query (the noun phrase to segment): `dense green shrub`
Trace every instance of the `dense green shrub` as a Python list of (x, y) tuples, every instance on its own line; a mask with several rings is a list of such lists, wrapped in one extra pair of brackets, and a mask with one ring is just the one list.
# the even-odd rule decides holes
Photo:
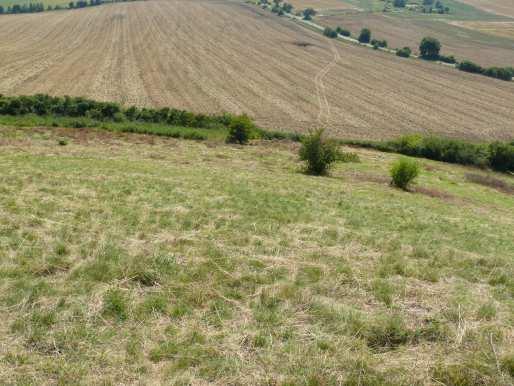
[(131, 107), (124, 109), (118, 103), (100, 102), (80, 97), (53, 97), (41, 94), (31, 96), (25, 96), (9, 97), (0, 95), (0, 115), (20, 115), (33, 114), (41, 116), (50, 115), (62, 117), (85, 118), (100, 121), (160, 123), (175, 126), (203, 128), (228, 127), (235, 118), (229, 114), (213, 115), (197, 114), (182, 110), (166, 108), (155, 109)]
[(483, 68), (479, 65), (473, 62), (466, 60), (461, 62), (457, 66), (459, 70), (472, 73), (481, 73), (483, 72)]
[(358, 40), (360, 43), (364, 43), (366, 44), (370, 43), (371, 37), (371, 31), (367, 28), (363, 28), (360, 33)]
[(455, 64), (457, 62), (455, 57), (452, 55), (447, 56), (441, 55), (440, 54), (438, 59), (442, 62), (450, 64)]
[(312, 17), (316, 15), (316, 11), (312, 8), (307, 8), (302, 12), (304, 21), (305, 20), (312, 20)]
[(486, 77), (487, 76), (507, 81), (512, 81), (514, 74), (510, 68), (492, 67), (486, 69), (485, 70), (484, 68), (483, 73)]
[(495, 78), (507, 81), (512, 81), (514, 74), (514, 68), (510, 67), (496, 67), (484, 68), (477, 64), (470, 61), (464, 61), (459, 63), (457, 67), (459, 70), (474, 73), (482, 74), (486, 76)]
[(439, 57), (439, 53), (441, 48), (441, 44), (438, 40), (432, 37), (426, 37), (422, 39), (419, 47), (420, 55), (423, 59), (432, 60), (437, 60)]
[(382, 40), (372, 39), (371, 42), (374, 48), (385, 48), (389, 45), (388, 44), (386, 40)]
[(514, 172), (514, 145), (499, 142), (495, 142), (489, 145), (489, 163), (491, 167), (495, 170), (505, 172)]
[(306, 162), (306, 173), (314, 175), (326, 175), (334, 162), (338, 160), (340, 154), (338, 150), (337, 145), (335, 142), (324, 137), (324, 130), (320, 129), (313, 132), (303, 138), (299, 154), (301, 160)]
[(341, 35), (346, 37), (350, 37), (351, 36), (351, 32), (348, 30), (338, 26), (336, 29), (336, 32)]
[(487, 166), (488, 151), (486, 146), (469, 143), (462, 141), (437, 137), (434, 136), (424, 137), (417, 135), (410, 135), (401, 137), (396, 140), (390, 141), (384, 146), (395, 152), (411, 156), (428, 158), (434, 160), (467, 165), (472, 165), (482, 167)]
[(397, 50), (396, 53), (397, 56), (406, 58), (410, 57), (412, 52), (410, 48), (408, 47), (404, 47), (402, 48)]
[(392, 179), (391, 183), (395, 186), (404, 190), (407, 190), (409, 186), (413, 181), (419, 174), (419, 166), (417, 162), (410, 160), (406, 158), (401, 158), (393, 164), (390, 172)]
[(387, 152), (393, 152), (416, 157), (421, 157), (438, 161), (474, 166), (482, 168), (486, 167), (490, 167), (495, 170), (505, 172), (514, 172), (514, 143), (508, 143), (496, 142), (489, 145), (472, 143), (458, 140), (437, 137), (433, 136), (425, 137), (418, 135), (407, 135), (391, 141), (383, 142), (350, 141), (346, 143), (379, 150)]
[(326, 36), (330, 38), (336, 38), (338, 34), (335, 30), (329, 27), (326, 27), (323, 32), (324, 36)]
[(247, 144), (250, 138), (251, 132), (253, 129), (253, 124), (249, 117), (245, 115), (242, 115), (233, 119), (229, 126), (229, 132), (226, 141), (228, 143)]

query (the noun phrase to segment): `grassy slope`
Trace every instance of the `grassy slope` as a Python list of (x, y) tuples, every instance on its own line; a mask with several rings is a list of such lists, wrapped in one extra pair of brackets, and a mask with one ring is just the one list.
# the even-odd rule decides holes
[[(504, 362), (513, 353), (514, 291), (514, 196), (467, 182), (463, 176), (471, 170), (424, 160), (417, 193), (405, 193), (389, 187), (385, 175), (394, 155), (359, 150), (362, 162), (336, 166), (332, 177), (318, 178), (300, 174), (294, 144), (261, 144), (240, 149), (217, 142), (203, 143), (97, 131), (0, 128), (0, 309), (4, 323), (0, 324), (0, 379), (7, 383), (162, 383), (304, 384), (323, 385), (350, 382), (365, 384), (426, 384), (481, 381), (485, 384), (511, 384)], [(69, 137), (69, 146), (57, 146), (57, 138)], [(495, 175), (513, 184), (513, 178)]]

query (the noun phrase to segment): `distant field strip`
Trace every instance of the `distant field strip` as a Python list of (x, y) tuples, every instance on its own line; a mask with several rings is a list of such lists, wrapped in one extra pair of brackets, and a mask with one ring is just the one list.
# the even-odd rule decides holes
[(514, 17), (514, 2), (511, 0), (458, 0), (461, 2), (475, 7), (484, 11), (503, 16)]
[(457, 21), (452, 23), (452, 24), (466, 28), (479, 31), (491, 35), (499, 36), (505, 38), (512, 39), (514, 48), (514, 21), (510, 22), (483, 22), (467, 21), (461, 22)]
[(330, 40), (289, 20), (276, 17), (256, 7), (228, 1), (186, 1), (169, 0), (117, 4), (75, 11), (52, 12), (40, 14), (2, 16), (0, 26), (0, 92), (6, 94), (33, 94), (39, 92), (61, 95), (79, 95), (143, 106), (171, 106), (197, 112), (216, 113), (223, 111), (249, 114), (261, 125), (271, 129), (303, 131), (319, 126), (320, 106), (316, 89), (316, 77), (338, 54), (340, 58), (321, 79), (322, 98), (329, 103), (330, 115), (324, 114), (323, 123), (335, 136), (359, 139), (382, 139), (412, 132), (430, 133), (475, 139), (511, 139), (514, 135), (514, 83), (498, 81), (415, 60), (403, 60), (392, 55), (338, 42), (332, 49)]
[(316, 18), (316, 22), (323, 25), (332, 27), (341, 26), (351, 31), (354, 36), (358, 36), (359, 31), (365, 27), (370, 28), (374, 38), (387, 40), (390, 47), (398, 48), (409, 46), (414, 52), (418, 51), (419, 44), (423, 37), (430, 36), (437, 38), (442, 43), (442, 53), (446, 55), (454, 55), (461, 60), (467, 59), (477, 62), (484, 66), (508, 66), (514, 64), (514, 23), (486, 21), (482, 22), (470, 21), (441, 21), (417, 18), (395, 17), (384, 14), (376, 14), (362, 13), (351, 15), (336, 15)]
[(349, 9), (353, 9), (354, 7), (348, 3), (343, 0), (291, 0), (290, 2), (296, 10), (302, 10), (308, 8), (313, 8), (317, 10), (334, 10)]

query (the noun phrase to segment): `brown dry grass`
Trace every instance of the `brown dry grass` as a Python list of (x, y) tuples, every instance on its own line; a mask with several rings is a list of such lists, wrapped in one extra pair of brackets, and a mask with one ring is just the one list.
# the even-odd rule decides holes
[(302, 131), (322, 125), (328, 127), (333, 135), (350, 138), (387, 138), (410, 132), (430, 133), (475, 139), (510, 138), (514, 135), (514, 84), (460, 72), (430, 63), (403, 60), (392, 55), (329, 40), (318, 34), (250, 5), (225, 1), (183, 1), (173, 0), (118, 4), (76, 11), (2, 17), (0, 28), (0, 70), (4, 76), (0, 80), (0, 92), (8, 94), (32, 94), (38, 92), (87, 96), (103, 100), (115, 100), (123, 103), (152, 106), (171, 106), (195, 111), (247, 113), (256, 119), (257, 123), (268, 128)]
[[(318, 18), (317, 21), (324, 25), (333, 27), (340, 25), (348, 29), (355, 35), (364, 27), (370, 28), (374, 36), (378, 39), (386, 39), (390, 47), (397, 48), (409, 46), (414, 52), (418, 51), (419, 44), (423, 37), (432, 36), (440, 40), (442, 44), (442, 53), (448, 55), (454, 55), (459, 59), (465, 59), (472, 60), (484, 66), (508, 66), (514, 63), (514, 40), (498, 39), (491, 35), (495, 35), (501, 38), (514, 38), (514, 28), (512, 23), (453, 21), (449, 24), (442, 21), (426, 20), (411, 18), (400, 18), (377, 14), (355, 14), (351, 15), (336, 15)], [(479, 32), (488, 33), (484, 35)]]
[(508, 182), (504, 180), (491, 175), (487, 175), (474, 173), (467, 173), (465, 176), (466, 180), (481, 185), (492, 188), (498, 191), (508, 194), (514, 194), (514, 185), (510, 181)]

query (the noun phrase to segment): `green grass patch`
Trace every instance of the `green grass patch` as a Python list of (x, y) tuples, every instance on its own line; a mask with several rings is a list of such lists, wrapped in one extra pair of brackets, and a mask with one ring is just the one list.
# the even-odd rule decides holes
[(19, 116), (0, 115), (0, 124), (9, 126), (24, 127), (35, 127), (39, 126), (48, 127), (64, 127), (81, 129), (84, 128), (98, 128), (114, 132), (136, 133), (141, 134), (148, 134), (167, 137), (188, 139), (193, 140), (223, 140), (228, 132), (223, 128), (197, 128), (174, 126), (168, 126), (157, 123), (135, 122), (110, 122), (100, 121), (89, 118), (81, 117), (77, 118), (53, 116), (42, 116), (31, 114)]
[[(302, 173), (297, 144), (269, 141), (254, 142), (251, 146), (232, 146), (223, 142), (174, 141), (164, 136), (141, 142), (141, 135), (117, 135), (86, 128), (51, 128), (44, 124), (35, 129), (11, 125), (0, 128), (0, 280), (1, 340), (10, 344), (0, 346), (0, 372), (6, 384), (128, 384), (136, 382), (199, 384), (349, 384), (404, 385), (421, 384), (428, 375), (446, 384), (478, 381), (484, 384), (507, 384), (512, 381), (511, 335), (514, 300), (513, 230), (514, 198), (502, 191), (468, 180), (469, 168), (421, 159), (416, 189), (406, 192), (389, 186), (389, 170), (398, 155), (356, 148), (359, 163), (337, 163), (326, 178)], [(512, 176), (490, 172), (491, 177), (511, 183)], [(58, 144), (62, 137), (69, 142), (65, 147)]]

